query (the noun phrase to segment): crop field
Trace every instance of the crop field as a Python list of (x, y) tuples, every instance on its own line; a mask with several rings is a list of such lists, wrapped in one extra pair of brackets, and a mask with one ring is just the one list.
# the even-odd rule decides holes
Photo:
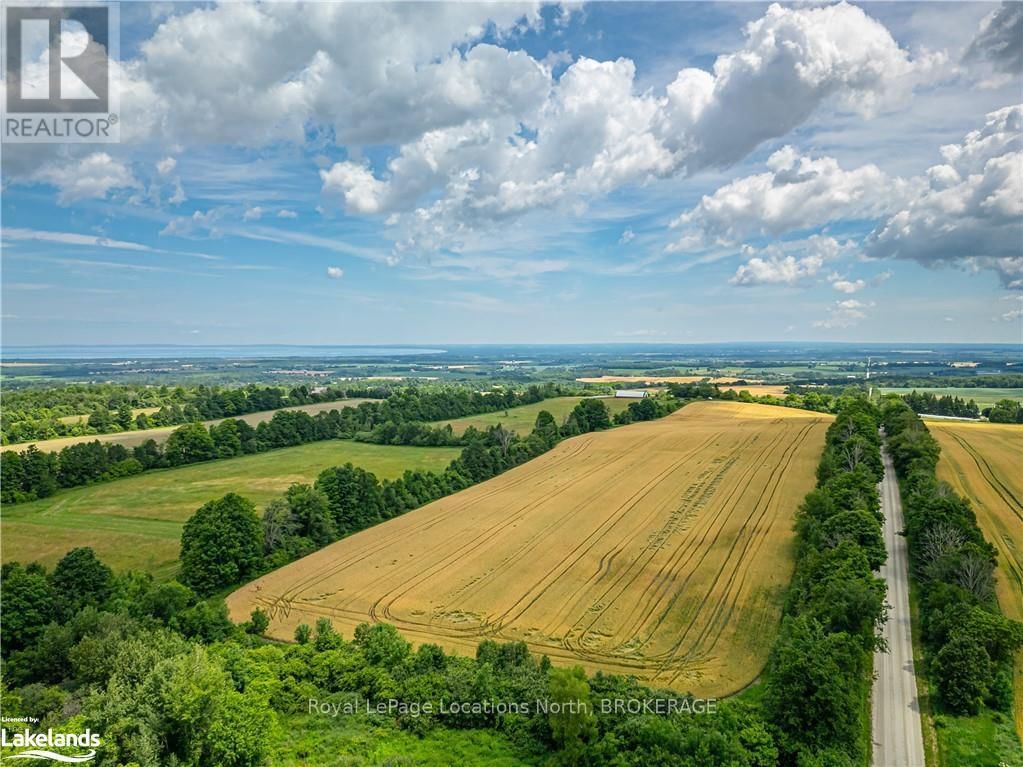
[(233, 619), (246, 619), (256, 606), (268, 610), (271, 636), (290, 641), (297, 626), (327, 615), (348, 636), (361, 621), (391, 622), (416, 643), (433, 642), (470, 656), (481, 639), (521, 640), (556, 663), (634, 675), (654, 685), (706, 695), (726, 695), (747, 686), (761, 671), (778, 628), (783, 591), (792, 571), (793, 514), (802, 497), (811, 487), (830, 416), (767, 405), (700, 401), (662, 419), (568, 439), (544, 455), (488, 481), (350, 537), (248, 584), (227, 598)]
[[(533, 429), (538, 413), (545, 410), (552, 414), (559, 426), (576, 405), (584, 398), (580, 397), (558, 397), (531, 404), (496, 412), (456, 419), (449, 422), (455, 434), (460, 435), (471, 426), (481, 430), (501, 424), (507, 429), (525, 436)], [(627, 408), (628, 404), (637, 400), (624, 398), (600, 397), (612, 417)]]
[(1023, 402), (1023, 388), (945, 387), (926, 388), (920, 387), (898, 388), (884, 387), (880, 390), (882, 394), (894, 393), (902, 395), (910, 393), (915, 390), (920, 393), (930, 393), (936, 396), (948, 396), (959, 397), (967, 402), (972, 399), (982, 408), (991, 406), (1000, 400), (1009, 399), (1018, 402)]
[[(1007, 616), (1023, 621), (1023, 473), (1019, 470), (1023, 457), (1023, 426), (1005, 424), (946, 422), (928, 422), (927, 427), (942, 446), (937, 476), (953, 486), (957, 492), (971, 500), (979, 523), (987, 538), (998, 550), (998, 580), (996, 589), (1000, 605)], [(1023, 738), (1023, 655), (1016, 662), (1015, 687), (1016, 704), (1015, 709), (1017, 730)]]
[(61, 491), (46, 499), (4, 507), (0, 519), (0, 543), (3, 561), (41, 561), (51, 565), (75, 546), (91, 546), (102, 559), (116, 569), (138, 569), (169, 577), (176, 567), (182, 524), (204, 503), (232, 491), (241, 494), (261, 507), (297, 482), (312, 483), (323, 469), (350, 462), (383, 478), (397, 478), (407, 469), (443, 470), (459, 453), (458, 448), (429, 448), (375, 445), (344, 440), (330, 440), (241, 457), (148, 472), (134, 477)]
[[(41, 451), (57, 452), (66, 447), (77, 443), (97, 441), (122, 444), (129, 448), (134, 447), (152, 439), (160, 443), (164, 442), (180, 425), (106, 434), (67, 437), (6, 445), (0, 446), (0, 451), (13, 450), (21, 451), (33, 444)], [(285, 408), (279, 410), (299, 410), (314, 415), (319, 412), (355, 406), (371, 400), (353, 398)], [(254, 427), (260, 423), (271, 419), (278, 410), (269, 410), (256, 412), (234, 417)], [(203, 422), (208, 426), (218, 423), (223, 419), (216, 419)], [(79, 418), (82, 416), (72, 416), (69, 418)]]

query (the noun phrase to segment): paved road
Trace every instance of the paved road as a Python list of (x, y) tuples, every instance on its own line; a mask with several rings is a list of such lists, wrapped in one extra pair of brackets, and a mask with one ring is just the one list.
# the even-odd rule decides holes
[(887, 599), (890, 608), (883, 634), (888, 646), (888, 653), (876, 653), (874, 659), (873, 721), (872, 730), (873, 750), (872, 763), (874, 767), (924, 767), (921, 721), (912, 652), (906, 539), (897, 533), (903, 529), (903, 516), (894, 469), (890, 456), (883, 453), (885, 474), (881, 486), (882, 509), (885, 517), (885, 539), (888, 556), (888, 564), (880, 569), (888, 587)]

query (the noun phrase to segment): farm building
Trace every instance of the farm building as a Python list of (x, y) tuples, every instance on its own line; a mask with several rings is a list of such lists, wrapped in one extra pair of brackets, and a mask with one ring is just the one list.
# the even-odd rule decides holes
[(640, 399), (647, 397), (648, 392), (644, 390), (633, 390), (621, 389), (615, 391), (615, 398)]

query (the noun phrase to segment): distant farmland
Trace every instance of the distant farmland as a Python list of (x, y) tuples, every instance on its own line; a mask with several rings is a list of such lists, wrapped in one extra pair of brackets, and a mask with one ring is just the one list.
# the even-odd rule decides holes
[(1023, 403), (1023, 388), (1006, 388), (934, 387), (903, 387), (899, 388), (887, 387), (882, 387), (880, 391), (884, 394), (908, 394), (915, 390), (919, 393), (930, 393), (937, 397), (946, 396), (959, 397), (965, 401), (974, 400), (980, 408), (993, 406), (998, 400), (1007, 399)]
[[(927, 427), (942, 447), (937, 476), (953, 486), (957, 492), (971, 500), (979, 523), (987, 539), (998, 549), (998, 579), (996, 589), (999, 602), (1006, 616), (1023, 621), (1023, 473), (1019, 470), (1023, 457), (1023, 426), (1003, 424), (944, 422), (928, 422)], [(1015, 700), (1016, 729), (1023, 738), (1023, 656), (1016, 662)]]
[(791, 576), (792, 515), (811, 486), (830, 416), (756, 404), (696, 402), (667, 418), (569, 439), (545, 455), (486, 482), (355, 535), (259, 579), (228, 597), (234, 620), (246, 619), (257, 605), (271, 614), (270, 635), (291, 640), (296, 626), (327, 615), (347, 636), (363, 621), (391, 622), (416, 643), (437, 642), (448, 649), (471, 655), (480, 639), (521, 640), (556, 663), (634, 675), (654, 685), (707, 695), (723, 695), (737, 691), (759, 675), (776, 634), (784, 588)]
[(375, 473), (380, 478), (397, 478), (407, 469), (443, 470), (459, 453), (458, 448), (429, 448), (373, 445), (345, 440), (331, 440), (257, 454), (149, 472), (137, 476), (58, 492), (52, 497), (4, 508), (0, 527), (3, 561), (29, 562), (37, 559), (51, 565), (75, 546), (92, 546), (103, 560), (118, 570), (131, 568), (169, 577), (176, 567), (182, 525), (202, 504), (232, 491), (254, 501), (261, 514), (263, 504), (280, 495), (294, 482), (312, 483), (323, 469), (350, 462)]
[[(79, 443), (97, 441), (108, 443), (118, 443), (130, 448), (142, 444), (151, 438), (160, 443), (164, 442), (180, 425), (140, 430), (104, 434), (64, 437), (47, 440), (39, 440), (0, 446), (0, 451), (14, 450), (21, 451), (33, 444), (41, 451), (57, 452), (67, 446)], [(374, 400), (352, 398), (348, 399), (262, 411), (232, 417), (254, 426), (269, 420), (280, 410), (298, 410), (314, 415), (319, 412), (340, 409), (346, 407), (356, 407), (361, 403)], [(225, 419), (203, 421), (207, 426)], [(83, 416), (70, 416), (75, 420)], [(153, 407), (144, 411), (156, 411)]]
[[(505, 410), (480, 415), (463, 417), (449, 422), (455, 435), (460, 435), (471, 426), (481, 430), (501, 424), (507, 429), (524, 436), (533, 429), (538, 413), (545, 410), (552, 414), (559, 426), (577, 404), (582, 401), (583, 397), (558, 397)], [(626, 409), (629, 403), (638, 401), (623, 398), (601, 397), (611, 416)]]
[(695, 383), (703, 381), (718, 384), (732, 384), (742, 379), (731, 377), (683, 376), (653, 376), (631, 375), (605, 375), (597, 377), (584, 377), (575, 379), (583, 383), (633, 383), (637, 384), (648, 383)]

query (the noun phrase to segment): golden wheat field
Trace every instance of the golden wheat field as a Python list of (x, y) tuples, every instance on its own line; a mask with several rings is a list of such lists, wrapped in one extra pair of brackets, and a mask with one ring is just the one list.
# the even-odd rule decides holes
[(436, 642), (449, 650), (471, 655), (480, 639), (521, 640), (556, 663), (633, 675), (654, 685), (706, 695), (727, 695), (752, 682), (762, 669), (779, 623), (782, 592), (790, 577), (793, 514), (804, 494), (810, 490), (830, 416), (765, 405), (705, 401), (694, 403), (666, 418), (566, 440), (548, 453), (491, 480), (350, 537), (248, 584), (227, 598), (233, 618), (243, 620), (258, 606), (271, 615), (270, 636), (291, 640), (296, 626), (326, 616), (348, 637), (359, 622), (374, 621), (393, 623), (414, 643)]
[[(1023, 426), (1006, 424), (971, 423), (944, 421), (928, 422), (927, 426), (942, 447), (937, 476), (953, 486), (957, 492), (971, 500), (979, 523), (987, 539), (998, 549), (998, 579), (996, 587), (999, 602), (1006, 616), (1023, 621), (1023, 473), (1019, 470), (1023, 462)], [(1015, 685), (1017, 730), (1023, 738), (1023, 656), (1016, 663)]]

